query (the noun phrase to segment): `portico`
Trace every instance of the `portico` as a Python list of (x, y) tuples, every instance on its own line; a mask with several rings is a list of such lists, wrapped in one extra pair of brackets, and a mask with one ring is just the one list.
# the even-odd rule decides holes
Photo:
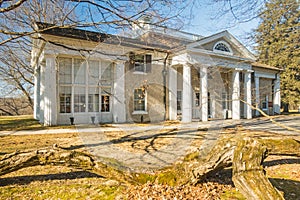
[[(181, 54), (174, 56), (172, 63), (173, 70), (177, 69), (177, 83), (176, 87), (178, 92), (174, 94), (178, 105), (177, 115), (181, 115), (182, 122), (190, 122), (193, 120), (207, 121), (210, 119), (228, 119), (226, 118), (239, 119), (243, 118), (252, 119), (252, 98), (251, 83), (253, 72), (251, 63), (255, 58), (249, 52), (241, 51), (239, 53), (235, 52), (235, 40), (230, 40), (232, 43), (223, 41), (229, 39), (226, 31), (218, 36), (214, 36), (211, 40), (206, 39), (205, 43), (199, 42), (189, 45), (186, 50), (182, 51)], [(206, 43), (213, 43), (209, 46), (224, 45), (222, 48), (211, 51), (205, 50)], [(175, 76), (169, 78), (173, 80)]]
[(207, 121), (210, 119), (228, 119), (226, 118), (239, 119), (243, 118), (252, 119), (252, 115), (251, 82), (251, 70), (244, 70), (237, 68), (230, 68), (214, 66), (183, 64), (176, 67), (177, 71), (176, 72), (177, 76), (173, 75), (170, 78), (174, 84), (174, 76), (180, 81), (176, 81), (178, 85), (172, 84), (173, 90), (178, 89), (178, 92), (172, 92), (173, 99), (177, 99), (177, 103), (181, 103), (177, 114), (181, 115), (182, 122), (190, 122), (193, 120)]

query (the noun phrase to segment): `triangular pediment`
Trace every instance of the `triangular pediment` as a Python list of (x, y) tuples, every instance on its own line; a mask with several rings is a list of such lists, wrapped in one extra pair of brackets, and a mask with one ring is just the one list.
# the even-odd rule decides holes
[(197, 52), (202, 51), (208, 53), (216, 54), (222, 56), (222, 55), (238, 57), (254, 60), (256, 59), (254, 55), (243, 45), (232, 35), (227, 31), (223, 31), (223, 32), (218, 33), (201, 39), (195, 42), (193, 42), (187, 45), (188, 50)]

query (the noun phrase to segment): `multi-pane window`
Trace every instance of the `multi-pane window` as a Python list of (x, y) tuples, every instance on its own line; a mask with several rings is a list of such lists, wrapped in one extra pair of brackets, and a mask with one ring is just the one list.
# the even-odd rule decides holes
[(101, 99), (101, 112), (110, 112), (110, 104), (111, 88), (109, 87), (104, 87), (102, 88)]
[(99, 61), (88, 61), (89, 68), (88, 69), (88, 81), (89, 85), (99, 85)]
[(74, 59), (74, 83), (77, 84), (85, 84), (86, 74), (86, 62), (84, 60), (80, 59)]
[(228, 46), (226, 44), (222, 43), (218, 43), (215, 47), (214, 49), (217, 50), (226, 52), (230, 52), (230, 50)]
[(72, 59), (70, 58), (60, 58), (59, 61), (59, 68), (60, 66), (59, 75), (59, 83), (62, 84), (71, 84), (72, 82)]
[(177, 91), (177, 111), (181, 111), (182, 101), (182, 91)]
[(226, 92), (223, 92), (222, 95), (222, 108), (224, 109), (228, 109), (228, 102), (227, 98), (228, 96)]
[(200, 106), (200, 94), (201, 93), (197, 92), (195, 94), (195, 106)]
[(108, 95), (101, 95), (101, 112), (110, 112), (110, 96)]
[(136, 72), (145, 72), (145, 66), (144, 59), (144, 55), (136, 55), (135, 58), (135, 64), (134, 68)]
[(130, 69), (133, 69), (134, 72), (149, 73), (151, 72), (152, 64), (152, 55), (148, 54), (136, 54), (136, 55), (133, 53), (129, 55), (130, 59), (129, 61), (130, 65)]
[(229, 44), (227, 42), (223, 41), (220, 41), (216, 43), (213, 48), (213, 51), (215, 51), (219, 53), (222, 53), (232, 55), (233, 52), (232, 51)]
[[(74, 58), (68, 58), (62, 57), (58, 58), (59, 70), (59, 107), (60, 113), (83, 112), (99, 112), (100, 110), (104, 112), (110, 112), (110, 104), (111, 88), (113, 80), (113, 66), (111, 62), (104, 61), (86, 60)], [(104, 95), (106, 97), (101, 97)]]
[(86, 110), (86, 102), (85, 95), (86, 97), (85, 92), (85, 87), (75, 87), (74, 92), (74, 112), (85, 112)]
[(88, 100), (88, 112), (99, 112), (99, 88), (97, 87), (89, 87)]
[(269, 96), (265, 95), (262, 101), (262, 108), (263, 110), (267, 110), (268, 108), (268, 97)]
[(59, 90), (60, 91), (59, 95), (60, 101), (60, 113), (71, 113), (71, 86), (61, 86)]
[(112, 76), (112, 64), (109, 62), (102, 62), (101, 71), (101, 86), (111, 86), (113, 74)]
[(134, 90), (134, 111), (146, 111), (146, 91), (140, 88)]

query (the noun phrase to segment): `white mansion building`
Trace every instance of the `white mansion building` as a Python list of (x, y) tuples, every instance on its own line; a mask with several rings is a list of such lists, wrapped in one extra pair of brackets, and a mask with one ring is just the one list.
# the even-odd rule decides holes
[(146, 122), (157, 122), (167, 120), (181, 120), (182, 122), (201, 121), (230, 118), (235, 119), (245, 118), (249, 119), (260, 114), (257, 108), (270, 115), (280, 113), (280, 69), (257, 63), (255, 57), (235, 38), (229, 32), (225, 31), (207, 37), (163, 28), (145, 29), (132, 37), (117, 36), (70, 28), (54, 28), (51, 24), (37, 23), (37, 27), (40, 31), (33, 42), (31, 63), (35, 70), (34, 117), (47, 126), (70, 123), (70, 118), (74, 120), (75, 124), (103, 123)]

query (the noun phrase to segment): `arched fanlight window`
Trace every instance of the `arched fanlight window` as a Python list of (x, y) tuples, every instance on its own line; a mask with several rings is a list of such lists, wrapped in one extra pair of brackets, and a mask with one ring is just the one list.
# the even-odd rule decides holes
[(220, 41), (216, 43), (213, 48), (213, 51), (221, 53), (223, 53), (231, 55), (233, 54), (229, 44), (226, 42), (224, 41)]

